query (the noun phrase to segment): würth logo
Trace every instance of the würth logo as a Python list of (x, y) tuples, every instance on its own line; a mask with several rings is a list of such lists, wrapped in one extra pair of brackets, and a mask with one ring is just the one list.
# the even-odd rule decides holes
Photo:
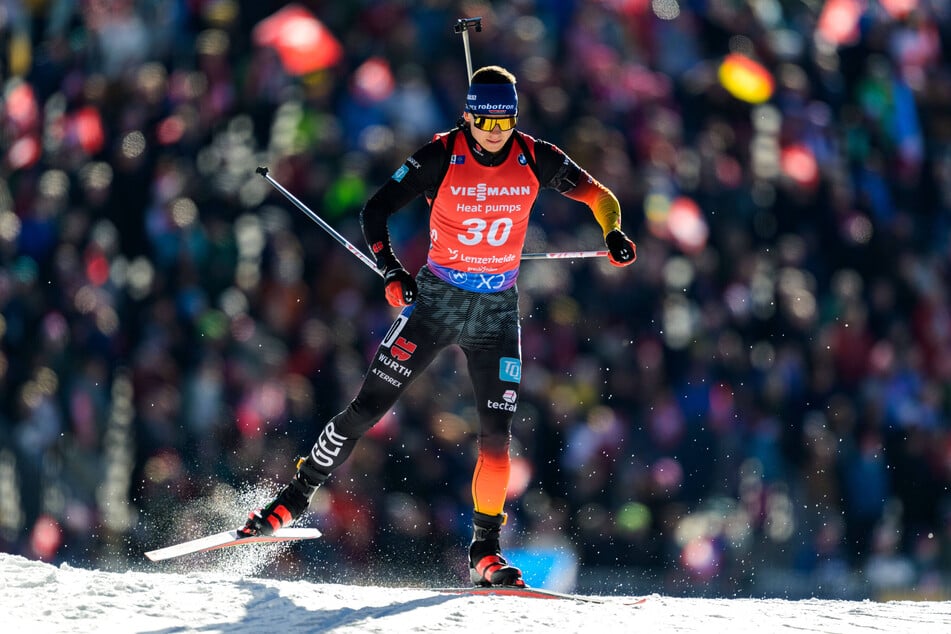
[(416, 349), (417, 345), (400, 336), (396, 338), (390, 349), (391, 355), (396, 359), (404, 362), (412, 356)]

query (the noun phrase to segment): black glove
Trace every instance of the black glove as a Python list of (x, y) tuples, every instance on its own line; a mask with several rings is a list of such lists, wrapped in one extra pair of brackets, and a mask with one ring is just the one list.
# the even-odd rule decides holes
[(403, 267), (398, 267), (387, 270), (384, 277), (385, 295), (388, 302), (391, 306), (397, 307), (408, 306), (415, 302), (418, 292), (418, 288), (415, 280)]
[(636, 246), (620, 229), (615, 229), (608, 233), (605, 239), (605, 243), (609, 250), (609, 260), (613, 265), (621, 267), (629, 265), (636, 260)]

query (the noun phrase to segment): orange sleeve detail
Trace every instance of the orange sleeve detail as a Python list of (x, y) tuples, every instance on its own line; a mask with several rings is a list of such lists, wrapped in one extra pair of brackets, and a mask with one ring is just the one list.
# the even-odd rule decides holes
[[(606, 187), (596, 180), (589, 176), (583, 179), (573, 188), (563, 194), (567, 197), (585, 204), (591, 209), (605, 236), (613, 230), (620, 229), (620, 205), (614, 194)], [(582, 177), (587, 175), (582, 171)]]

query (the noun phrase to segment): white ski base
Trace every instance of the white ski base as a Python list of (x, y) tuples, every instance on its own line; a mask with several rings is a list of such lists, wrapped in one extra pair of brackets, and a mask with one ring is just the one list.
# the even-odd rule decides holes
[(159, 549), (146, 552), (145, 556), (152, 561), (161, 561), (189, 554), (197, 553), (226, 547), (257, 543), (270, 543), (320, 538), (322, 534), (319, 530), (312, 528), (291, 528), (279, 529), (269, 536), (239, 537), (236, 529), (221, 532)]

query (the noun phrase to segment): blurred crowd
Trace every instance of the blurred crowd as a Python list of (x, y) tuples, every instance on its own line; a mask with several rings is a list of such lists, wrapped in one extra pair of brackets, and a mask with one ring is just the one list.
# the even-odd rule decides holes
[[(353, 398), (371, 353), (394, 318), (378, 278), (254, 173), (259, 165), (361, 248), (358, 214), (363, 202), (413, 150), (458, 120), (468, 79), (456, 18), (482, 15), (483, 31), (469, 33), (473, 65), (502, 64), (518, 75), (521, 130), (555, 143), (620, 197), (624, 229), (638, 243), (638, 262), (622, 270), (598, 260), (524, 262), (519, 280), (524, 370), (514, 441), (508, 547), (546, 546), (577, 558), (580, 584), (596, 588), (598, 575), (635, 585), (639, 573), (667, 593), (871, 596), (951, 597), (951, 6), (943, 0), (601, 0), (280, 2), (224, 0), (35, 0), (0, 4), (0, 550), (52, 561), (107, 567), (140, 564), (142, 550), (212, 529), (234, 526), (286, 481), (323, 422)], [(470, 527), (474, 413), (462, 358), (448, 350), (374, 429), (314, 501), (314, 521), (324, 532), (325, 581), (370, 570), (381, 578), (462, 573)], [(534, 211), (527, 251), (602, 249), (598, 225), (582, 205), (546, 192)], [(320, 20), (304, 30), (323, 60), (301, 70), (261, 26), (283, 11)], [(413, 271), (426, 261), (427, 211), (419, 201), (392, 218), (391, 229), (400, 259)], [(725, 89), (720, 62), (732, 53), (753, 59), (768, 71), (769, 98), (750, 103)]]

